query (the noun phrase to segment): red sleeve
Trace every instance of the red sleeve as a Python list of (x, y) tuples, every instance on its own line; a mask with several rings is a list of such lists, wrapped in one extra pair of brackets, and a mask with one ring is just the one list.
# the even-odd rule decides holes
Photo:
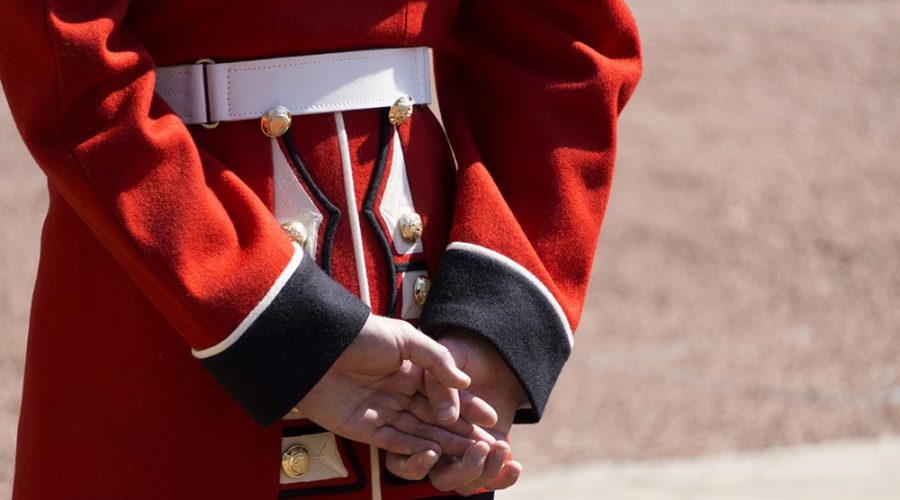
[(192, 348), (205, 367), (262, 423), (275, 421), (297, 403), (355, 336), (368, 315), (368, 308), (327, 277), (285, 235), (261, 199), (228, 168), (196, 146), (185, 126), (154, 92), (155, 68), (153, 60), (135, 37), (122, 27), (127, 1), (13, 0), (0, 4), (0, 76), (11, 109), (22, 136), (52, 185), (66, 200)]
[(614, 165), (617, 117), (636, 86), (642, 70), (636, 25), (622, 0), (464, 0), (449, 45), (435, 49), (437, 87), (442, 115), (459, 165), (452, 238), (434, 280), (422, 324), (431, 332), (457, 326), (481, 333), (495, 345), (522, 382), (532, 406), (516, 415), (519, 422), (537, 421), (570, 350), (573, 332), (580, 316), (600, 227), (607, 202)]

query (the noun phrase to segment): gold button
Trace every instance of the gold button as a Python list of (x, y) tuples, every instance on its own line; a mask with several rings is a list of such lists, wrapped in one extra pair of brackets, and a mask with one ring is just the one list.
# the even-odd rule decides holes
[(300, 221), (290, 221), (282, 224), (282, 227), (288, 236), (302, 246), (308, 241), (308, 233), (306, 228)]
[(398, 222), (401, 235), (406, 242), (410, 243), (416, 243), (421, 239), (423, 232), (423, 224), (420, 215), (414, 212), (408, 212), (402, 216)]
[(306, 448), (300, 445), (295, 445), (286, 450), (283, 454), (282, 461), (282, 469), (287, 476), (295, 479), (304, 475), (309, 469), (311, 461), (310, 453)]
[(409, 96), (401, 97), (391, 106), (389, 114), (389, 120), (392, 125), (397, 126), (401, 125), (407, 121), (411, 116), (413, 112), (414, 100)]
[(420, 306), (424, 306), (431, 286), (431, 280), (423, 276), (421, 276), (416, 278), (414, 285), (414, 299), (416, 303)]
[(267, 136), (274, 138), (278, 137), (287, 132), (291, 125), (292, 117), (288, 109), (283, 106), (277, 106), (267, 110), (263, 115), (260, 122), (263, 133)]

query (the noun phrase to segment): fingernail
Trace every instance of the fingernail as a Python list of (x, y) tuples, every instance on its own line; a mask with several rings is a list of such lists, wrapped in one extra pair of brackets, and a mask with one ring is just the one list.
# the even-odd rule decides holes
[(435, 465), (439, 457), (437, 453), (433, 450), (429, 450), (429, 451), (425, 453), (422, 459), (422, 463), (425, 467), (429, 468), (434, 465)]

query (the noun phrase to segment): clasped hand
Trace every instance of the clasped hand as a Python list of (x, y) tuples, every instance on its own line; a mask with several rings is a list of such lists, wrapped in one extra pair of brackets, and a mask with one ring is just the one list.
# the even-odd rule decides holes
[(387, 451), (386, 467), (394, 474), (405, 479), (423, 479), (427, 474), (437, 489), (469, 495), (483, 489), (503, 489), (515, 483), (521, 472), (521, 464), (510, 459), (510, 448), (506, 440), (515, 410), (523, 401), (522, 387), (492, 346), (478, 335), (460, 330), (449, 332), (437, 342), (404, 321), (371, 315), (357, 337), (297, 406), (306, 417), (337, 435), (376, 446)]

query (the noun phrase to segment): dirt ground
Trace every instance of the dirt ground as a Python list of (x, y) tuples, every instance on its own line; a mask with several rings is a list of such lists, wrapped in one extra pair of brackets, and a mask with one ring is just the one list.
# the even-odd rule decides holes
[[(576, 349), (541, 425), (516, 429), (513, 435), (514, 454), (531, 470), (587, 459), (630, 460), (703, 454), (900, 433), (900, 101), (900, 2), (879, 0), (631, 0), (645, 41), (646, 77), (622, 119), (618, 171)], [(35, 271), (41, 218), (45, 209), (44, 180), (22, 147), (4, 105), (0, 111), (0, 218), (0, 418), (0, 498), (8, 496), (30, 292)]]

